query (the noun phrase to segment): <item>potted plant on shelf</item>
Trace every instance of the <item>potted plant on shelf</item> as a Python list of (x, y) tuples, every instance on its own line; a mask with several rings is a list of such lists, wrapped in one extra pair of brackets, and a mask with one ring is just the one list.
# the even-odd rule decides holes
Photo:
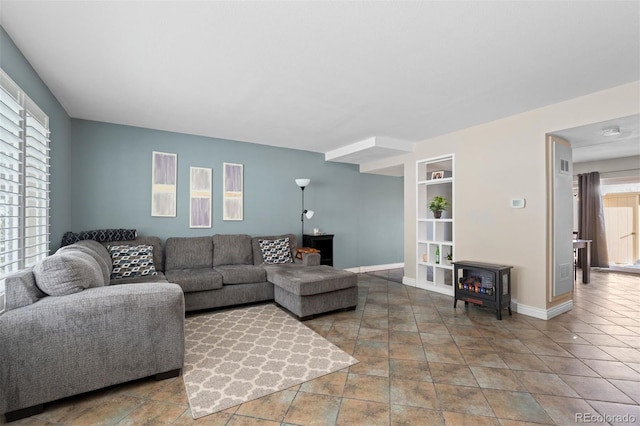
[(445, 260), (445, 264), (450, 266), (452, 263), (452, 251), (451, 251), (446, 255)]
[(448, 202), (444, 197), (440, 196), (435, 196), (428, 205), (429, 210), (433, 211), (434, 218), (438, 219), (441, 217), (442, 211), (446, 210), (448, 206)]

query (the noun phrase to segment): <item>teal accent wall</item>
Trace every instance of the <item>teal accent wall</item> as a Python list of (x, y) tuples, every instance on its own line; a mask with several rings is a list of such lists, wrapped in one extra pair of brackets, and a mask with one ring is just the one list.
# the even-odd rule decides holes
[(71, 185), (71, 120), (69, 116), (20, 51), (4, 29), (0, 26), (0, 66), (11, 78), (49, 117), (51, 134), (50, 168), (51, 178), (50, 192), (51, 198), (50, 213), (51, 217), (50, 238), (50, 248), (53, 252), (59, 245), (63, 233), (71, 227), (71, 193), (69, 189)]
[[(305, 207), (316, 212), (311, 220), (305, 220), (305, 234), (316, 228), (334, 235), (334, 264), (338, 269), (403, 262), (403, 205), (403, 178), (359, 173), (357, 165), (326, 162), (323, 154), (290, 149), (91, 121), (72, 119), (72, 178), (70, 187), (72, 194), (72, 231), (106, 228), (135, 228), (142, 235), (156, 235), (163, 239), (172, 236), (197, 236), (236, 233), (259, 235), (294, 233), (299, 236), (301, 232), (301, 190), (293, 181), (297, 178), (310, 178), (312, 183), (305, 189)], [(151, 216), (151, 181), (152, 151), (175, 153), (178, 159), (177, 217), (169, 218)], [(191, 166), (213, 168), (213, 221), (211, 229), (189, 229), (189, 170)], [(222, 174), (224, 162), (244, 164), (244, 221), (222, 221)]]

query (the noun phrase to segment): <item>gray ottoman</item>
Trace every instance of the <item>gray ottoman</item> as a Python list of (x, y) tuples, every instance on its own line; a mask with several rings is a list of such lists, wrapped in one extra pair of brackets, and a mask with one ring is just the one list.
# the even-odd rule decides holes
[(267, 279), (274, 284), (274, 298), (276, 303), (290, 311), (302, 320), (308, 319), (316, 315), (342, 309), (355, 309), (358, 301), (357, 275), (349, 271), (339, 270), (326, 265), (314, 266), (305, 266), (293, 264), (267, 266)]

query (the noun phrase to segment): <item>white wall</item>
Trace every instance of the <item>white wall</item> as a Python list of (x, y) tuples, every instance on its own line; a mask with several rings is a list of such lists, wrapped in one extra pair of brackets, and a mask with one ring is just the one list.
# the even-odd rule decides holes
[[(547, 310), (554, 305), (548, 302), (547, 245), (547, 212), (545, 134), (560, 130), (640, 113), (640, 81), (610, 89), (427, 140), (416, 144), (414, 153), (404, 157), (405, 215), (405, 275), (415, 280), (416, 258), (416, 214), (415, 160), (455, 153), (455, 254), (455, 260), (473, 260), (512, 265), (513, 297), (522, 305), (541, 310)], [(526, 209), (511, 209), (508, 202), (515, 197), (526, 199)]]
[(616, 180), (622, 183), (629, 181), (636, 181), (640, 180), (640, 156), (629, 157), (596, 161), (577, 163), (573, 164), (574, 181), (577, 182), (577, 175), (579, 174), (597, 171), (600, 173), (601, 179), (611, 179)]

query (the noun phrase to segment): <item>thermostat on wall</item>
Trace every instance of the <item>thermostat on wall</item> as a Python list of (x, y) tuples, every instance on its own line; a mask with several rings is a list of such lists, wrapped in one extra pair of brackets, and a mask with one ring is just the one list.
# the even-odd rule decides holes
[(523, 198), (514, 198), (516, 199), (511, 199), (511, 208), (513, 208), (520, 209), (525, 207), (525, 199)]

